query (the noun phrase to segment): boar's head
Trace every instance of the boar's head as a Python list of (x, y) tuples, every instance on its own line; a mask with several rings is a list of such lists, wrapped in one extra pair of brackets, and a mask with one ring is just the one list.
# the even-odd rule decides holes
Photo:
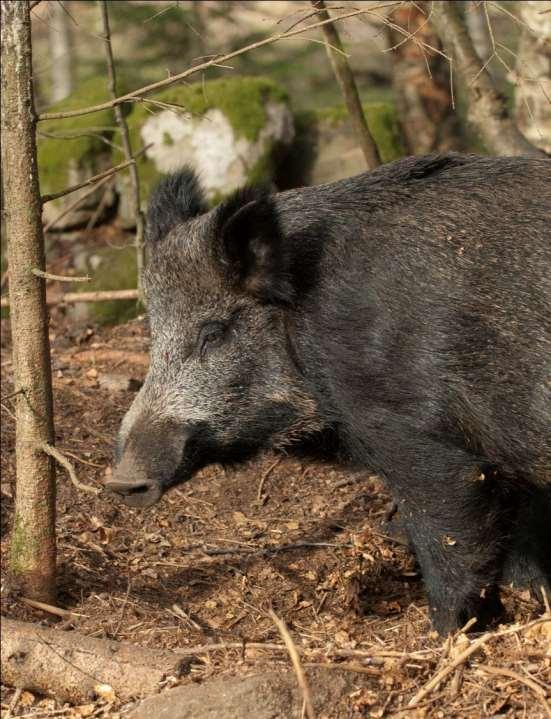
[(194, 173), (186, 170), (164, 179), (150, 200), (147, 231), (148, 263), (143, 278), (151, 332), (151, 358), (147, 379), (123, 420), (119, 434), (115, 470), (106, 488), (118, 494), (129, 506), (144, 507), (154, 504), (167, 489), (190, 478), (197, 469), (214, 462), (233, 462), (249, 458), (262, 449), (287, 445), (322, 429), (315, 402), (306, 389), (292, 352), (287, 325), (296, 300), (297, 284), (292, 264), (294, 258), (283, 236), (273, 198), (259, 190), (242, 189), (213, 210), (207, 211)]

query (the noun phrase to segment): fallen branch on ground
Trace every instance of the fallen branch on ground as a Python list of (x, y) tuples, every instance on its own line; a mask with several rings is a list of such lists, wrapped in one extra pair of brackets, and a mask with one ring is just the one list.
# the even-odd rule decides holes
[(308, 719), (315, 719), (315, 715), (310, 688), (300, 661), (299, 655), (296, 647), (291, 637), (283, 620), (278, 617), (271, 608), (269, 614), (284, 642), (292, 663), (303, 697), (305, 713)]
[[(134, 289), (129, 289), (125, 290), (116, 290), (96, 291), (76, 293), (63, 293), (61, 297), (55, 298), (47, 297), (46, 301), (48, 305), (74, 304), (77, 303), (89, 303), (106, 301), (133, 300), (138, 299), (138, 290)], [(1, 308), (6, 308), (10, 306), (9, 301), (7, 297), (2, 297), (0, 304)]]
[(414, 707), (423, 699), (457, 668), (464, 663), (467, 659), (489, 641), (504, 636), (525, 630), (532, 626), (550, 620), (545, 617), (521, 626), (514, 626), (502, 631), (486, 633), (473, 642), (462, 652), (433, 676), (417, 693), (408, 703), (408, 707)]
[(545, 712), (548, 717), (551, 717), (551, 708), (546, 698), (547, 697), (547, 693), (544, 687), (531, 678), (522, 675), (510, 669), (502, 667), (497, 667), (485, 665), (476, 666), (477, 671), (492, 675), (503, 676), (514, 679), (516, 681), (529, 687), (534, 692), (541, 703)]
[(111, 688), (118, 700), (125, 702), (133, 698), (156, 693), (168, 676), (180, 676), (183, 657), (169, 651), (144, 648), (128, 643), (88, 637), (76, 631), (66, 632), (9, 619), (3, 617), (1, 641), (1, 669), (3, 682), (8, 685), (23, 688), (62, 700), (76, 703), (88, 701), (105, 690), (100, 685), (106, 685)]

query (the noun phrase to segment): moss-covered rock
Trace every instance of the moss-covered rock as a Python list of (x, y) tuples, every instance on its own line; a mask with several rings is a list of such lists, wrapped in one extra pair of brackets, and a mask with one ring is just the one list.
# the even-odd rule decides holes
[[(119, 247), (108, 247), (100, 248), (87, 258), (82, 269), (86, 269), (93, 279), (90, 283), (74, 286), (77, 292), (135, 289), (137, 284), (136, 253), (134, 246)], [(102, 324), (112, 324), (125, 322), (137, 316), (144, 309), (134, 300), (117, 300), (75, 305), (73, 312), (78, 319), (85, 319)]]
[[(92, 114), (57, 120), (46, 121), (38, 124), (37, 149), (40, 184), (42, 194), (52, 194), (84, 181), (111, 166), (112, 147), (109, 143), (117, 130), (113, 111), (109, 109)], [(62, 112), (101, 103), (109, 99), (105, 74), (84, 80), (70, 96), (50, 108), (48, 112)], [(68, 214), (56, 228), (67, 228), (86, 222), (94, 211), (104, 190), (94, 193), (76, 210)], [(85, 189), (46, 204), (44, 217), (47, 222), (57, 216), (89, 188)]]
[[(365, 161), (344, 104), (316, 110), (303, 111), (295, 115), (296, 134), (292, 149), (277, 178), (278, 186), (287, 187), (333, 181), (365, 171)], [(405, 150), (395, 107), (392, 103), (372, 102), (364, 102), (363, 107), (368, 126), (378, 147), (383, 164), (405, 156)]]
[[(149, 145), (144, 157), (138, 161), (142, 200), (147, 198), (153, 186), (162, 174), (176, 170), (186, 164), (191, 165), (199, 174), (207, 196), (211, 200), (222, 197), (247, 182), (271, 182), (277, 161), (282, 155), (281, 150), (289, 144), (293, 136), (292, 116), (288, 107), (286, 94), (277, 84), (264, 77), (234, 77), (187, 85), (177, 85), (155, 95), (152, 99), (164, 106), (152, 105), (146, 101), (136, 106), (128, 119), (132, 145), (135, 149)], [(124, 197), (121, 209), (124, 220)]]

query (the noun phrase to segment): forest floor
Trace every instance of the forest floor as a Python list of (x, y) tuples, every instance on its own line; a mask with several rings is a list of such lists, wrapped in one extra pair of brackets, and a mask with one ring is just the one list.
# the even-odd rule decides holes
[[(384, 522), (391, 499), (377, 477), (272, 454), (234, 470), (213, 466), (165, 496), (156, 507), (144, 511), (127, 508), (103, 493), (97, 497), (76, 490), (62, 468), (58, 468), (58, 605), (77, 615), (62, 625), (90, 636), (126, 640), (146, 647), (182, 648), (226, 645), (214, 650), (198, 650), (179, 679), (168, 678), (166, 686), (206, 686), (221, 679), (232, 687), (232, 677), (266, 676), (273, 685), (279, 678), (294, 682), (291, 664), (280, 637), (268, 610), (272, 609), (286, 622), (311, 680), (317, 719), (346, 717), (549, 718), (549, 690), (551, 674), (551, 621), (530, 624), (542, 616), (542, 610), (524, 591), (502, 590), (509, 624), (498, 627), (472, 656), (450, 671), (451, 661), (477, 637), (458, 636), (444, 641), (431, 630), (423, 587), (413, 558), (405, 545), (384, 535)], [(101, 488), (110, 463), (118, 425), (147, 369), (148, 337), (142, 319), (109, 329), (71, 325), (59, 310), (53, 313), (51, 331), (56, 417), (56, 444), (75, 465), (80, 481)], [(28, 607), (10, 587), (5, 574), (15, 489), (13, 400), (2, 401), (2, 615), (12, 618), (55, 625), (61, 620)], [(3, 688), (2, 717), (114, 717), (131, 715), (136, 707), (98, 700), (75, 708), (55, 699)], [(2, 320), (2, 397), (13, 391), (8, 321)], [(244, 703), (242, 714), (223, 707), (232, 703), (225, 695), (221, 709), (203, 714), (212, 718), (261, 716)], [(269, 716), (285, 718), (302, 716), (287, 694)], [(449, 673), (413, 707), (407, 703), (442, 669)]]

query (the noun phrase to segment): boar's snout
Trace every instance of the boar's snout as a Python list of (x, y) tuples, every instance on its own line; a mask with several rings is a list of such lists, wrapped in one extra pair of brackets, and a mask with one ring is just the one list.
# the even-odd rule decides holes
[(146, 508), (153, 505), (161, 498), (162, 490), (159, 484), (152, 480), (136, 478), (118, 478), (116, 477), (106, 483), (106, 489), (118, 495), (123, 503), (130, 507), (141, 508)]
[(146, 508), (158, 502), (168, 488), (187, 478), (190, 472), (193, 449), (189, 442), (194, 430), (175, 423), (165, 422), (154, 422), (146, 416), (141, 416), (123, 435), (117, 454), (113, 475), (105, 483), (106, 490), (114, 494), (125, 504), (131, 507)]

